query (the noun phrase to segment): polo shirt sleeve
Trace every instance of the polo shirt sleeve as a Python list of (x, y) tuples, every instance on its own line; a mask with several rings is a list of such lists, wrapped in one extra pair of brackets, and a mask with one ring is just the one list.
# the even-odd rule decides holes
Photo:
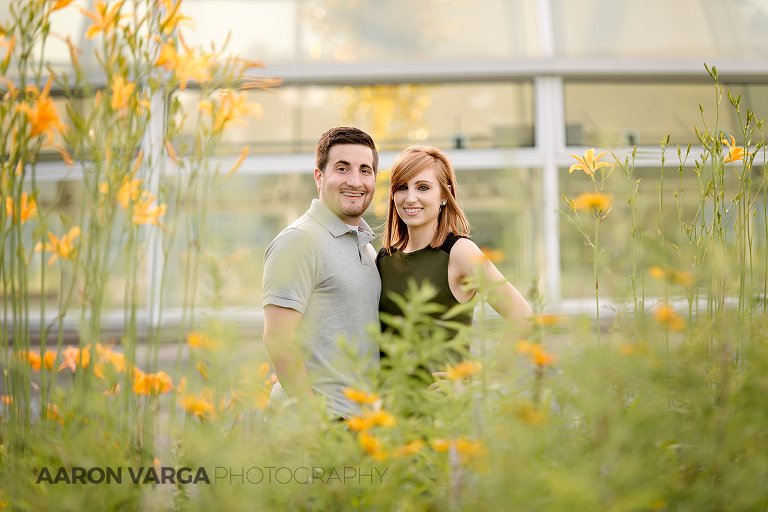
[(292, 309), (304, 314), (311, 293), (315, 286), (318, 269), (318, 261), (316, 248), (309, 235), (298, 229), (290, 229), (280, 233), (267, 248), (264, 260), (264, 271), (262, 305), (265, 306), (269, 304)]

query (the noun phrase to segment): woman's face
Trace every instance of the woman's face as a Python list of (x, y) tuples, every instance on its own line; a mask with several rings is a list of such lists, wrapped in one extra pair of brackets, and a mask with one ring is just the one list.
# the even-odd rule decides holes
[(434, 166), (430, 166), (419, 173), (406, 183), (401, 185), (394, 193), (394, 203), (398, 215), (409, 229), (419, 228), (436, 224), (440, 213), (441, 203), (445, 198), (441, 192), (436, 170)]

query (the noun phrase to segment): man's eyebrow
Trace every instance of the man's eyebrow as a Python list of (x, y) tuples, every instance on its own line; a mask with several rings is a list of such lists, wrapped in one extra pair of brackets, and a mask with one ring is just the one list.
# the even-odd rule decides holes
[[(349, 166), (347, 167), (352, 167), (351, 163), (345, 160), (338, 160), (333, 164), (336, 165), (340, 165), (338, 164)], [(373, 165), (365, 164), (365, 163), (360, 165), (360, 167), (368, 168), (369, 169), (373, 169)]]

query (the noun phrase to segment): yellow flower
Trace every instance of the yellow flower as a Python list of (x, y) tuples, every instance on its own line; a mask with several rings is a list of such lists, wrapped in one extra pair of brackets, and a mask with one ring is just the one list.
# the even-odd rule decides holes
[(210, 400), (202, 394), (198, 395), (188, 395), (190, 394), (179, 397), (178, 401), (178, 405), (187, 412), (204, 421), (212, 416), (213, 416), (215, 409)]
[(662, 325), (673, 331), (680, 331), (684, 329), (686, 324), (684, 319), (677, 313), (673, 307), (666, 303), (661, 303), (654, 311), (654, 318)]
[(552, 366), (557, 360), (557, 355), (546, 352), (540, 344), (536, 343), (532, 343), (525, 341), (521, 341), (517, 343), (517, 349), (518, 353), (525, 354), (529, 356), (532, 362), (540, 366)]
[(425, 445), (424, 441), (420, 439), (417, 439), (397, 448), (393, 453), (393, 456), (398, 457), (405, 457), (410, 456), (421, 451)]
[(129, 100), (134, 91), (136, 84), (132, 82), (127, 82), (123, 76), (118, 75), (113, 78), (111, 89), (112, 89), (112, 95), (111, 106), (113, 110), (119, 111), (126, 108)]
[(480, 247), (481, 251), (487, 258), (489, 260), (494, 263), (498, 263), (502, 262), (506, 260), (506, 252), (502, 249), (494, 249), (490, 247)]
[(745, 155), (745, 151), (743, 147), (737, 146), (736, 145), (734, 136), (730, 136), (730, 142), (726, 139), (723, 140), (723, 143), (728, 147), (729, 151), (727, 155), (724, 160), (725, 163), (733, 162), (739, 160), (743, 160)]
[(87, 368), (90, 360), (90, 354), (89, 347), (85, 346), (82, 350), (78, 347), (70, 346), (63, 350), (63, 361), (58, 370), (69, 369), (74, 373), (78, 367), (83, 369)]
[(93, 23), (88, 29), (85, 35), (86, 39), (93, 39), (98, 33), (103, 31), (105, 35), (109, 35), (116, 27), (119, 21), (123, 16), (118, 14), (125, 0), (118, 2), (109, 9), (107, 3), (101, 0), (94, 1), (94, 10), (93, 12), (80, 8), (81, 12), (91, 19)]
[(204, 333), (190, 332), (187, 336), (186, 340), (190, 347), (197, 348), (209, 349), (213, 348), (215, 344), (213, 343), (208, 335)]
[[(61, 133), (65, 128), (59, 119), (56, 106), (53, 102), (49, 95), (53, 77), (51, 76), (47, 82), (42, 92), (37, 97), (32, 107), (25, 103), (17, 106), (17, 111), (22, 112), (29, 118), (31, 128), (29, 135), (30, 138), (42, 135), (46, 135), (48, 144), (53, 141), (53, 131), (57, 130)], [(32, 88), (32, 93), (36, 92), (36, 88)]]
[(48, 261), (50, 267), (57, 258), (68, 259), (73, 259), (76, 255), (76, 250), (74, 247), (74, 239), (80, 235), (81, 231), (79, 227), (75, 226), (65, 235), (59, 239), (49, 231), (48, 235), (50, 242), (43, 243), (38, 243), (35, 248), (35, 252), (39, 252), (44, 249), (45, 251), (54, 253)]
[(380, 410), (374, 411), (365, 411), (362, 416), (352, 416), (347, 422), (348, 428), (353, 431), (360, 432), (366, 431), (378, 425), (384, 427), (393, 427), (396, 423), (396, 418), (386, 411)]
[(375, 394), (369, 394), (363, 391), (359, 390), (349, 387), (348, 387), (343, 390), (344, 394), (348, 399), (358, 403), (371, 405), (375, 403), (379, 400), (379, 396)]
[(136, 369), (133, 376), (133, 383), (134, 393), (151, 395), (149, 394), (167, 393), (173, 388), (171, 378), (168, 374), (161, 370), (153, 374), (148, 374)]
[[(27, 193), (22, 193), (19, 206), (19, 219), (21, 224), (25, 224), (28, 219), (37, 215), (37, 205), (34, 198), (28, 198)], [(15, 211), (13, 198), (7, 195), (6, 200), (6, 215), (15, 223)]]
[(599, 153), (595, 158), (595, 150), (593, 148), (586, 151), (583, 158), (572, 154), (571, 156), (578, 160), (579, 164), (573, 164), (569, 169), (569, 173), (571, 173), (575, 170), (579, 169), (583, 171), (594, 180), (594, 173), (600, 168), (609, 166), (610, 164), (606, 162), (602, 162), (598, 161), (608, 152)]
[(567, 317), (563, 315), (549, 314), (542, 314), (533, 316), (532, 321), (535, 325), (544, 327), (545, 326), (550, 326), (559, 324), (565, 322), (567, 319)]
[(448, 378), (452, 380), (457, 380), (472, 376), (480, 371), (482, 367), (480, 363), (465, 360), (448, 369), (447, 374)]
[(431, 444), (434, 450), (440, 452), (446, 452), (452, 449), (458, 454), (462, 463), (466, 463), (471, 459), (479, 456), (485, 453), (485, 449), (482, 443), (478, 441), (472, 440), (463, 436), (455, 439), (434, 439)]
[(387, 455), (383, 448), (383, 444), (381, 440), (366, 432), (364, 432), (359, 435), (359, 441), (364, 450), (376, 460), (383, 460), (387, 458)]
[(652, 278), (661, 280), (666, 278), (666, 273), (663, 268), (662, 268), (658, 266), (652, 266), (648, 268), (648, 272), (649, 274)]
[(545, 422), (546, 418), (534, 405), (529, 402), (524, 402), (517, 407), (516, 414), (519, 419), (525, 423), (532, 425), (537, 425)]
[(582, 192), (573, 202), (574, 208), (578, 210), (595, 212), (597, 214), (604, 212), (609, 213), (613, 205), (613, 194), (604, 194), (597, 192)]
[[(244, 126), (248, 124), (243, 118), (248, 116), (261, 117), (262, 113), (261, 105), (247, 102), (248, 96), (247, 91), (238, 94), (229, 88), (218, 93), (219, 98), (218, 107), (216, 110), (212, 127), (214, 132), (234, 126)], [(198, 105), (199, 109), (209, 115), (213, 115), (214, 108), (212, 102), (208, 100), (203, 100)]]
[(207, 380), (210, 380), (210, 376), (207, 364), (203, 361), (199, 361), (196, 365), (196, 368), (201, 375), (201, 376)]
[(470, 459), (481, 455), (485, 453), (485, 449), (482, 443), (479, 441), (472, 440), (465, 437), (460, 437), (454, 441), (454, 446), (462, 462), (466, 462)]
[(165, 7), (165, 13), (160, 22), (160, 26), (165, 34), (168, 35), (176, 29), (178, 25), (184, 24), (190, 26), (194, 26), (194, 20), (187, 16), (180, 14), (179, 9), (182, 0), (174, 4), (171, 0), (161, 0), (162, 5)]
[(153, 207), (151, 206), (155, 199), (153, 195), (146, 193), (139, 199), (134, 206), (133, 215), (133, 222), (138, 225), (151, 224), (162, 226), (159, 221), (159, 217), (165, 214), (167, 207), (165, 204)]
[(680, 271), (672, 269), (665, 270), (662, 268), (657, 266), (653, 266), (648, 269), (649, 276), (659, 280), (666, 279), (673, 283), (683, 285), (681, 286), (688, 287), (693, 286), (694, 282), (694, 277), (690, 271)]
[(431, 444), (433, 449), (438, 452), (446, 452), (451, 446), (450, 440), (439, 438), (432, 440)]
[(52, 370), (55, 364), (56, 358), (57, 355), (55, 351), (51, 350), (47, 350), (43, 357), (43, 365), (48, 371)]

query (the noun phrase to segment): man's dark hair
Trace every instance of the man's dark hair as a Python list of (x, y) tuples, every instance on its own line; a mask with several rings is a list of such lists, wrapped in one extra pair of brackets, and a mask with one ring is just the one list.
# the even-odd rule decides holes
[(315, 149), (316, 167), (323, 173), (328, 160), (328, 155), (331, 147), (338, 144), (357, 144), (366, 146), (372, 149), (373, 157), (373, 169), (375, 173), (378, 167), (378, 153), (373, 139), (366, 133), (358, 128), (350, 127), (337, 127), (325, 132), (320, 138)]

